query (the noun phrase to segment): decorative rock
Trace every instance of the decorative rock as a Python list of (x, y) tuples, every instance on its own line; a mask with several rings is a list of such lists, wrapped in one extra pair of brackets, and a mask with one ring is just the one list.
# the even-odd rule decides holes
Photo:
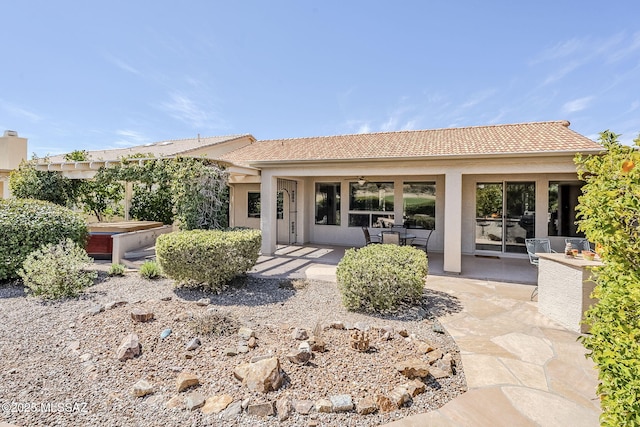
[(250, 338), (255, 337), (255, 333), (252, 329), (245, 327), (240, 327), (238, 331), (238, 335), (245, 341), (248, 341)]
[(184, 354), (185, 359), (191, 359), (195, 356), (193, 355), (195, 354), (191, 353), (188, 352)]
[(359, 330), (355, 330), (350, 337), (350, 348), (360, 352), (364, 352), (368, 351), (370, 347), (369, 344), (369, 340), (368, 333)]
[(374, 400), (370, 397), (366, 397), (359, 400), (356, 404), (356, 412), (361, 415), (365, 415), (373, 413), (378, 409), (376, 404)]
[(193, 410), (202, 407), (205, 403), (205, 398), (202, 394), (197, 392), (193, 392), (188, 395), (185, 399), (185, 407), (189, 410)]
[(315, 402), (315, 408), (317, 412), (326, 413), (330, 413), (332, 410), (332, 403), (330, 400), (326, 399), (321, 399)]
[(396, 364), (396, 369), (403, 374), (406, 378), (412, 379), (418, 377), (426, 377), (429, 373), (429, 364), (421, 359), (415, 358), (411, 358)]
[(252, 349), (256, 347), (257, 346), (257, 342), (256, 338), (252, 336), (247, 341), (247, 346)]
[(168, 337), (172, 332), (173, 331), (169, 328), (167, 328), (163, 330), (160, 335), (161, 339), (164, 339)]
[(381, 340), (386, 341), (388, 341), (392, 339), (392, 334), (389, 332), (384, 332), (381, 337)]
[(379, 408), (381, 412), (389, 412), (398, 409), (396, 405), (391, 401), (391, 399), (383, 395), (378, 395), (376, 399), (376, 404), (378, 408)]
[(431, 343), (424, 341), (418, 342), (417, 349), (417, 350), (419, 354), (425, 354), (431, 352), (435, 350), (435, 348)]
[(170, 296), (164, 296), (159, 299), (162, 301), (171, 301), (172, 299), (172, 297)]
[(152, 320), (154, 317), (154, 313), (148, 310), (139, 308), (136, 308), (131, 311), (130, 315), (132, 320), (136, 322), (146, 322)]
[(117, 359), (121, 361), (125, 361), (141, 354), (141, 346), (139, 342), (137, 334), (130, 334), (124, 338), (120, 346), (117, 351), (116, 355)]
[(282, 397), (276, 401), (276, 408), (277, 416), (279, 421), (283, 421), (288, 419), (290, 415), (292, 409), (292, 405), (290, 399), (286, 397)]
[(237, 379), (241, 380), (243, 384), (251, 390), (266, 393), (272, 390), (278, 390), (283, 382), (283, 377), (280, 371), (280, 362), (276, 356), (253, 363), (248, 363), (237, 366), (234, 370), (234, 375)]
[(310, 337), (308, 341), (306, 342), (310, 345), (310, 350), (316, 352), (325, 352), (326, 350), (326, 345), (324, 341), (320, 338), (318, 336), (314, 335), (314, 336)]
[(191, 351), (196, 349), (201, 346), (201, 342), (199, 338), (194, 338), (188, 343), (187, 343), (186, 347), (185, 347), (187, 351)]
[(134, 397), (142, 397), (149, 394), (153, 393), (154, 390), (152, 385), (145, 379), (141, 379), (135, 383), (132, 388), (131, 393)]
[(76, 350), (76, 351), (80, 349), (80, 341), (78, 340), (73, 340), (75, 341), (71, 341), (68, 345), (68, 348), (71, 350)]
[(105, 309), (108, 310), (114, 309), (114, 308), (126, 305), (128, 302), (124, 300), (120, 300), (118, 301), (112, 301), (106, 304), (105, 305)]
[(415, 379), (410, 382), (402, 385), (402, 387), (406, 388), (409, 393), (412, 397), (414, 397), (424, 392), (426, 387), (424, 383), (418, 379)]
[(437, 379), (449, 377), (453, 375), (453, 360), (451, 354), (447, 353), (440, 359), (435, 360), (430, 369), (430, 372), (433, 377)]
[(275, 414), (274, 406), (273, 402), (268, 402), (264, 403), (250, 404), (247, 408), (247, 415), (259, 416), (263, 417), (270, 416)]
[(93, 316), (94, 316), (104, 311), (104, 306), (100, 305), (96, 305), (87, 310), (87, 314)]
[(295, 364), (301, 365), (305, 365), (309, 361), (311, 357), (311, 353), (309, 351), (303, 350), (296, 350), (298, 351), (291, 352), (286, 355), (287, 359), (291, 362)]
[(199, 306), (208, 306), (210, 303), (210, 299), (208, 298), (202, 298), (195, 302)]
[(333, 329), (337, 329), (341, 330), (345, 329), (345, 326), (343, 322), (339, 321), (334, 321), (330, 323), (329, 327)]
[(230, 421), (238, 417), (242, 412), (242, 401), (235, 401), (228, 406), (220, 415), (221, 420)]
[(79, 357), (81, 361), (82, 362), (86, 362), (92, 359), (92, 354), (90, 353), (84, 353)]
[(307, 415), (313, 410), (315, 405), (313, 401), (309, 400), (295, 400), (292, 404), (294, 410), (298, 413), (303, 415)]
[(292, 336), (292, 338), (298, 340), (306, 340), (309, 338), (308, 333), (305, 329), (297, 328), (293, 331)]
[(311, 353), (311, 346), (309, 342), (308, 341), (304, 341), (300, 343), (297, 350), (304, 351)]
[(251, 400), (250, 398), (245, 398), (247, 399), (242, 400), (241, 405), (242, 409), (245, 410), (246, 410), (249, 405)]
[(406, 403), (412, 400), (411, 396), (408, 390), (403, 386), (397, 386), (390, 392), (388, 396), (390, 400), (395, 406), (396, 408), (400, 408)]
[(403, 337), (405, 337), (405, 338), (409, 336), (408, 332), (404, 329), (402, 329), (398, 331), (398, 334)]
[(440, 359), (444, 356), (443, 352), (439, 349), (435, 349), (427, 354), (429, 364), (433, 364), (436, 361)]
[(187, 372), (183, 372), (178, 375), (176, 381), (177, 391), (180, 392), (190, 387), (195, 386), (199, 384), (199, 380), (197, 376), (193, 374)]
[(249, 352), (249, 346), (245, 344), (241, 345), (240, 344), (237, 348), (237, 352), (240, 353), (245, 354)]
[(352, 399), (350, 395), (334, 395), (329, 398), (332, 404), (332, 412), (346, 412), (352, 410), (354, 406)]
[(442, 326), (438, 321), (434, 321), (433, 325), (432, 326), (432, 331), (437, 333), (444, 334), (445, 332), (444, 328)]
[(165, 407), (169, 409), (171, 409), (182, 408), (184, 405), (184, 401), (180, 395), (174, 395), (170, 400), (165, 403)]
[(224, 355), (229, 356), (236, 356), (238, 353), (237, 348), (233, 348), (229, 347), (230, 348), (225, 348), (223, 351)]
[(233, 402), (233, 398), (227, 394), (212, 396), (206, 399), (204, 405), (200, 410), (205, 414), (209, 414), (214, 413), (216, 414), (221, 412), (225, 409)]

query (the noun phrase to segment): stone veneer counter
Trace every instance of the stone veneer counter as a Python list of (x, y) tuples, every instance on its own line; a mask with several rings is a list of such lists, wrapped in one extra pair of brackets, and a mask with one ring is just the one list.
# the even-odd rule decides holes
[(588, 331), (588, 326), (582, 323), (585, 311), (597, 301), (590, 297), (596, 284), (591, 280), (591, 268), (603, 265), (599, 260), (589, 261), (584, 259), (580, 256), (576, 258), (567, 258), (564, 254), (556, 253), (539, 253), (538, 294), (538, 311), (542, 314), (570, 330), (579, 333)]

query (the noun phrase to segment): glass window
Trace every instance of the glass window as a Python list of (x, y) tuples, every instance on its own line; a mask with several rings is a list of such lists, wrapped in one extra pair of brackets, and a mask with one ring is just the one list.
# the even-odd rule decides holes
[(253, 218), (260, 218), (261, 206), (260, 192), (248, 192), (248, 217)]
[(394, 212), (394, 182), (366, 182), (362, 184), (353, 181), (349, 185), (349, 226), (384, 227), (390, 227), (394, 222), (394, 215), (385, 212)]
[(553, 236), (576, 237), (583, 237), (585, 236), (577, 231), (576, 218), (576, 211), (575, 209), (578, 204), (578, 198), (581, 194), (582, 182), (549, 182), (549, 187), (548, 226), (548, 235)]
[(403, 185), (403, 210), (404, 222), (407, 228), (412, 228), (435, 229), (435, 218), (436, 188), (435, 182), (405, 182)]
[(340, 182), (336, 182), (332, 183), (315, 183), (315, 224), (328, 225), (340, 225)]

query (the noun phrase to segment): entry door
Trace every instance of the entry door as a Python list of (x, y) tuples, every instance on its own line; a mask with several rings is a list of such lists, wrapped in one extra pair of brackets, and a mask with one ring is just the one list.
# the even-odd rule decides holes
[(535, 182), (489, 182), (476, 184), (476, 205), (475, 250), (510, 253), (526, 253), (525, 239), (535, 237)]
[(278, 179), (277, 183), (278, 187), (277, 198), (277, 244), (294, 244), (297, 240), (297, 205), (296, 201), (297, 183), (296, 181), (282, 179)]

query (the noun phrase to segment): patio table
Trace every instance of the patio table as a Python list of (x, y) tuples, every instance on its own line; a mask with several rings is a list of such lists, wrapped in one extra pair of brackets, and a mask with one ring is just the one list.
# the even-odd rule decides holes
[[(406, 232), (399, 232), (401, 245), (406, 245), (407, 240), (412, 240), (416, 238), (417, 236), (413, 234)], [(378, 238), (382, 241), (382, 232), (381, 232), (377, 234)]]

